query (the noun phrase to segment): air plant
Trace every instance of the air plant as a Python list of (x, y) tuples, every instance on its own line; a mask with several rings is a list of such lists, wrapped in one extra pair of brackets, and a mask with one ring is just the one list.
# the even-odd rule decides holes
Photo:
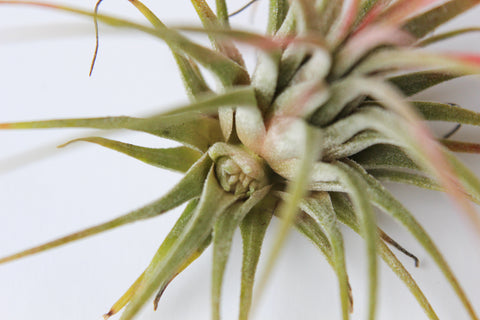
[[(252, 303), (254, 280), (264, 237), (272, 217), (280, 218), (281, 223), (265, 269), (258, 283), (260, 293), (291, 227), (295, 227), (319, 248), (338, 277), (342, 319), (349, 319), (353, 304), (340, 223), (345, 225), (365, 238), (368, 270), (368, 319), (375, 319), (378, 281), (378, 262), (381, 258), (409, 289), (430, 319), (440, 319), (410, 274), (389, 248), (389, 243), (419, 261), (378, 227), (373, 210), (377, 207), (405, 227), (428, 252), (452, 287), (472, 320), (480, 318), (436, 245), (411, 213), (382, 186), (382, 181), (393, 181), (448, 193), (480, 231), (480, 219), (470, 202), (480, 203), (480, 181), (454, 156), (453, 152), (478, 152), (480, 145), (434, 136), (426, 127), (424, 120), (480, 125), (480, 115), (455, 104), (406, 100), (410, 96), (448, 80), (480, 73), (480, 56), (473, 54), (428, 52), (427, 45), (479, 29), (471, 28), (429, 36), (437, 27), (478, 4), (480, 0), (419, 0), (375, 1), (270, 0), (266, 36), (231, 28), (226, 1), (216, 0), (216, 12), (203, 0), (191, 0), (204, 27), (168, 27), (147, 7), (137, 0), (128, 0), (149, 22), (142, 24), (99, 13), (97, 9), (88, 11), (60, 5), (38, 2), (1, 0), (0, 4), (40, 6), (93, 18), (97, 22), (140, 31), (164, 41), (171, 48), (191, 103), (144, 117), (112, 117), (1, 123), (0, 129), (91, 128), (106, 130), (135, 130), (178, 142), (183, 146), (163, 149), (142, 147), (98, 136), (75, 139), (62, 146), (81, 141), (97, 144), (158, 167), (184, 173), (183, 178), (168, 192), (152, 203), (117, 218), (47, 243), (1, 258), (1, 264), (41, 252), (133, 222), (156, 217), (186, 203), (186, 207), (145, 270), (105, 315), (105, 319), (124, 309), (120, 319), (133, 319), (145, 303), (154, 301), (155, 307), (168, 284), (209, 246), (213, 246), (213, 262), (211, 299), (212, 319), (219, 319), (223, 278), (235, 230), (240, 227), (243, 244), (239, 319), (248, 319)], [(255, 72), (249, 73), (236, 43), (254, 47), (259, 51)], [(213, 48), (203, 46), (186, 37), (185, 32), (207, 34)], [(216, 77), (217, 87), (213, 89), (203, 76), (204, 71)]]

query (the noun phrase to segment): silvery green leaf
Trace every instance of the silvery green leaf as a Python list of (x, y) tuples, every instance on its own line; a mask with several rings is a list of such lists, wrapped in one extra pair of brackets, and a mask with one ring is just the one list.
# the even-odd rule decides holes
[[(388, 248), (383, 241), (379, 240), (378, 247), (379, 254), (391, 269), (402, 281), (409, 289), (431, 320), (438, 320), (438, 318), (427, 299), (410, 274), (403, 265)], [(350, 202), (343, 194), (333, 193), (331, 196), (332, 202), (338, 219), (357, 233), (362, 235), (358, 222)]]
[(335, 212), (328, 193), (320, 193), (318, 192), (300, 202), (300, 208), (314, 219), (322, 228), (327, 236), (332, 249), (334, 263), (333, 267), (337, 275), (339, 283), (340, 298), (343, 318), (345, 320), (349, 319), (349, 313), (352, 309), (352, 305), (345, 260), (345, 255), (342, 234), (338, 228)]
[(213, 231), (213, 264), (212, 273), (212, 297), (211, 301), (212, 305), (212, 320), (218, 320), (221, 318), (220, 313), (220, 304), (224, 273), (230, 252), (233, 236), (236, 229), (241, 222), (257, 203), (263, 199), (270, 190), (270, 185), (262, 189), (255, 192), (246, 200), (243, 202), (236, 203), (230, 207), (223, 213), (220, 215), (215, 223)]
[(375, 179), (366, 173), (361, 167), (352, 161), (348, 161), (350, 166), (363, 176), (368, 185), (367, 193), (372, 202), (386, 213), (390, 215), (407, 228), (410, 232), (419, 242), (431, 256), (443, 273), (445, 277), (449, 282), (472, 319), (479, 319), (472, 305), (449, 266), (432, 240), (410, 212), (397, 200)]
[(63, 147), (74, 142), (82, 141), (94, 143), (102, 146), (122, 153), (132, 157), (148, 164), (162, 168), (181, 172), (185, 172), (201, 157), (201, 153), (193, 149), (186, 147), (164, 148), (150, 148), (138, 146), (109, 139), (98, 137), (87, 137), (70, 141), (59, 147)]
[(473, 7), (480, 3), (478, 0), (451, 0), (443, 4), (436, 7), (420, 15), (412, 17), (404, 26), (405, 30), (418, 38), (422, 38), (430, 32), (434, 30), (439, 26), (445, 23), (451, 19)]
[(239, 315), (239, 320), (248, 320), (252, 302), (254, 281), (257, 267), (265, 234), (271, 220), (273, 212), (272, 211), (278, 201), (275, 197), (269, 195), (250, 211), (243, 220), (240, 225), (243, 243), (243, 249), (240, 302)]
[(0, 263), (4, 263), (18, 259), (41, 252), (81, 239), (133, 222), (154, 217), (164, 213), (174, 208), (191, 199), (199, 196), (203, 186), (203, 182), (212, 163), (208, 156), (204, 155), (190, 169), (179, 183), (175, 186), (165, 195), (158, 200), (141, 208), (106, 222), (77, 232), (32, 248), (1, 258)]
[(398, 89), (406, 96), (410, 96), (420, 92), (429, 88), (436, 85), (455, 78), (461, 76), (455, 74), (451, 72), (439, 70), (430, 71), (422, 71), (404, 74), (388, 78), (388, 81), (394, 85)]
[(146, 270), (144, 279), (142, 283), (135, 293), (122, 315), (120, 320), (130, 320), (138, 313), (140, 309), (152, 296), (159, 286), (168, 281), (169, 277), (182, 266), (192, 253), (195, 252), (211, 232), (214, 224), (217, 217), (229, 207), (237, 199), (232, 194), (228, 194), (223, 191), (216, 181), (213, 167), (209, 173), (204, 185), (199, 203), (185, 228), (171, 246), (159, 261), (155, 260)]

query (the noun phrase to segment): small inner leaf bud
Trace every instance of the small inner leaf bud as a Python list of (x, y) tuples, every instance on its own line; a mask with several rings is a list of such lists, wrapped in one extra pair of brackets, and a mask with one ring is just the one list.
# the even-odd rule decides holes
[(245, 148), (224, 143), (217, 143), (210, 148), (208, 152), (210, 156), (215, 162), (215, 170), (217, 178), (220, 184), (225, 191), (233, 193), (239, 196), (248, 196), (255, 191), (260, 189), (268, 184), (268, 178), (266, 172), (266, 166), (264, 160), (254, 154), (248, 152)]

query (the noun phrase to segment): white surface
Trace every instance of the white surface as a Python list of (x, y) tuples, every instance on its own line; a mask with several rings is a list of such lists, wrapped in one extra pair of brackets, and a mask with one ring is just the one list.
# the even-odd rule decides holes
[[(116, 115), (137, 115), (186, 100), (174, 63), (165, 45), (150, 37), (133, 32), (113, 32), (104, 26), (99, 56), (93, 77), (88, 79), (88, 70), (94, 43), (93, 28), (90, 21), (72, 15), (24, 7), (9, 7), (0, 5), (0, 122), (40, 119)], [(5, 255), (109, 219), (154, 200), (164, 193), (180, 177), (93, 145), (79, 145), (0, 176), (0, 256)], [(161, 217), (132, 225), (45, 253), (0, 266), (0, 319), (10, 320), (45, 319), (51, 320), (70, 319), (75, 320), (98, 319), (140, 274), (178, 215), (176, 210)], [(336, 278), (319, 252), (298, 234), (291, 234), (255, 318), (263, 320), (298, 319), (340, 319)], [(389, 185), (393, 191), (415, 214), (440, 247), (480, 314), (479, 241), (461, 213), (457, 213), (445, 195), (404, 186)], [(209, 251), (174, 281), (165, 294), (155, 314), (149, 304), (139, 319), (209, 319), (209, 285), (211, 256)], [(380, 216), (380, 222), (392, 236), (421, 259), (421, 268), (415, 269), (408, 257), (398, 256), (412, 273), (442, 319), (467, 320), (465, 312), (444, 278), (432, 261), (408, 233), (386, 218)], [(5, 159), (47, 145), (46, 151), (76, 135), (88, 134), (81, 130), (0, 131), (0, 164), (6, 167)], [(382, 265), (378, 319), (425, 319), (423, 312), (403, 284)], [(348, 267), (354, 292), (355, 312), (351, 319), (363, 319), (365, 308), (365, 270), (362, 241), (347, 230), (346, 234)], [(433, 100), (454, 102), (479, 111), (480, 79), (468, 78), (437, 87), (423, 95)], [(242, 241), (237, 237), (228, 269), (224, 308), (225, 319), (236, 319)], [(152, 1), (145, 2), (167, 22), (197, 22), (189, 1)], [(479, 51), (480, 35), (471, 34), (437, 47), (451, 51)], [(125, 15), (142, 21), (140, 15), (125, 1), (105, 1), (102, 11)], [(166, 145), (151, 137), (140, 134), (117, 135), (124, 140), (151, 146)], [(478, 142), (478, 128), (464, 127), (455, 138)], [(455, 25), (474, 25), (480, 14), (478, 9), (455, 21)], [(461, 156), (476, 173), (480, 175), (480, 163), (476, 156)], [(51, 36), (52, 30), (67, 34), (74, 32), (77, 36)], [(240, 7), (243, 1), (230, 1), (232, 9)], [(94, 1), (82, 2), (84, 8), (93, 8)], [(248, 21), (250, 12), (234, 21)], [(447, 132), (452, 126), (441, 126), (440, 132)], [(63, 3), (77, 4), (72, 0)]]

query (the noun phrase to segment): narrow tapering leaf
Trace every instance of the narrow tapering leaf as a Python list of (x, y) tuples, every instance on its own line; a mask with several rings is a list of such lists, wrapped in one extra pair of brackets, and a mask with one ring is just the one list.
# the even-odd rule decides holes
[(332, 267), (335, 270), (333, 254), (332, 247), (330, 243), (328, 238), (320, 225), (316, 222), (314, 218), (304, 212), (300, 212), (297, 216), (295, 221), (295, 225), (296, 229), (315, 244), (320, 250), (325, 257), (327, 261)]
[[(223, 0), (216, 0), (218, 18), (213, 12), (205, 0), (191, 0), (192, 3), (203, 25), (207, 29), (213, 28), (228, 29), (229, 27), (229, 23), (226, 2)], [(244, 67), (244, 62), (242, 56), (238, 50), (229, 39), (219, 39), (211, 35), (209, 35), (212, 44), (215, 48), (233, 61)]]
[(130, 223), (140, 220), (154, 217), (174, 208), (191, 199), (199, 196), (203, 186), (203, 182), (211, 165), (211, 161), (209, 157), (205, 155), (193, 165), (180, 182), (175, 186), (168, 193), (158, 200), (141, 208), (104, 223), (88, 228), (50, 242), (1, 258), (0, 263), (8, 262), (57, 247), (84, 238)]
[(416, 44), (418, 46), (426, 46), (444, 40), (469, 33), (478, 32), (480, 31), (480, 27), (471, 27), (469, 28), (463, 28), (459, 29), (434, 35), (423, 40)]
[(349, 313), (352, 309), (350, 292), (346, 267), (345, 256), (343, 241), (343, 237), (338, 227), (335, 212), (328, 193), (316, 193), (311, 197), (304, 199), (300, 204), (301, 209), (317, 221), (322, 227), (329, 240), (329, 242), (332, 248), (334, 263), (334, 267), (339, 283), (340, 298), (342, 310), (342, 315), (344, 320), (349, 319)]
[(419, 169), (418, 165), (403, 151), (399, 148), (394, 146), (386, 145), (377, 145), (369, 148), (363, 152), (361, 152), (351, 157), (355, 161), (360, 164), (367, 169), (374, 169), (387, 168), (391, 169), (402, 168), (417, 170)]
[[(149, 265), (149, 266), (160, 262), (168, 252), (170, 248), (189, 222), (198, 203), (198, 199), (193, 200), (187, 205), (182, 214), (178, 219), (175, 224), (166, 237), (157, 251)], [(114, 305), (104, 317), (105, 318), (111, 316), (119, 311), (128, 304), (128, 303), (145, 281), (146, 271), (144, 271), (141, 275), (127, 291)], [(177, 274), (180, 270), (174, 270), (170, 276), (169, 281)], [(165, 283), (162, 287), (167, 285)]]
[(154, 310), (157, 310), (160, 300), (164, 292), (173, 279), (178, 275), (184, 270), (198, 258), (199, 258), (204, 251), (209, 247), (212, 241), (212, 237), (210, 234), (202, 243), (188, 258), (181, 266), (172, 276), (162, 283), (158, 290), (153, 302)]
[(432, 240), (408, 210), (397, 200), (376, 180), (365, 172), (362, 168), (349, 160), (349, 165), (353, 167), (358, 173), (362, 174), (365, 180), (368, 184), (368, 195), (372, 202), (384, 211), (389, 214), (407, 228), (412, 234), (421, 244), (434, 260), (454, 290), (472, 319), (477, 320), (479, 319), (472, 305), (449, 266)]
[(368, 281), (369, 285), (368, 292), (368, 300), (367, 319), (371, 320), (375, 319), (376, 307), (378, 291), (377, 258), (377, 247), (378, 237), (374, 212), (369, 202), (366, 187), (366, 183), (362, 177), (347, 165), (341, 162), (336, 162), (335, 165), (339, 170), (339, 174), (342, 183), (347, 189), (355, 210), (356, 214), (359, 218), (362, 233), (365, 238), (367, 250)]
[(225, 193), (221, 187), (217, 183), (213, 168), (212, 168), (209, 173), (204, 185), (199, 203), (185, 229), (175, 241), (161, 260), (149, 266), (146, 271), (144, 280), (121, 316), (120, 320), (130, 320), (139, 312), (141, 307), (150, 299), (161, 284), (168, 280), (172, 273), (178, 270), (188, 260), (189, 256), (199, 248), (211, 232), (216, 218), (229, 206), (237, 199), (231, 194)]
[(324, 34), (328, 34), (327, 33), (338, 17), (341, 13), (344, 5), (345, 0), (339, 0), (337, 1), (323, 1), (323, 4), (321, 8), (319, 14), (321, 18), (321, 25), (320, 29)]
[(119, 129), (128, 129), (147, 133), (179, 142), (201, 151), (206, 151), (211, 144), (222, 140), (222, 136), (219, 125), (218, 120), (207, 116), (192, 114), (190, 116), (180, 115), (164, 116), (149, 118), (138, 118), (122, 116), (116, 117), (67, 119), (6, 123), (0, 123), (0, 129), (34, 129), (57, 128), (88, 128), (112, 130)]
[(69, 12), (93, 18), (94, 16), (100, 22), (106, 23), (114, 26), (138, 30), (159, 38), (169, 45), (171, 49), (178, 53), (184, 54), (194, 59), (214, 74), (223, 85), (228, 86), (234, 84), (243, 84), (248, 83), (249, 79), (247, 71), (241, 66), (222, 54), (197, 44), (175, 31), (165, 28), (162, 29), (149, 27), (126, 20), (113, 17), (67, 6), (55, 5), (41, 2), (25, 1), (7, 1), (1, 0), (0, 4), (8, 4), (38, 6), (63, 11)]
[(280, 28), (286, 17), (289, 5), (287, 0), (270, 0), (269, 9), (269, 13), (267, 31), (269, 35), (275, 35)]
[[(409, 289), (430, 319), (434, 320), (438, 320), (438, 317), (432, 308), (429, 302), (410, 274), (403, 265), (388, 248), (383, 241), (379, 240), (378, 245), (378, 250), (380, 255), (390, 268), (402, 281)], [(362, 235), (358, 222), (350, 202), (344, 195), (337, 193), (333, 193), (331, 196), (335, 211), (339, 220), (357, 233)]]
[(386, 136), (374, 131), (366, 130), (356, 135), (344, 143), (339, 145), (335, 145), (325, 151), (324, 155), (324, 159), (327, 160), (340, 159), (349, 156), (355, 156), (362, 151), (374, 145), (379, 144), (384, 144), (386, 143), (395, 144), (396, 142), (390, 138), (386, 137)]
[(404, 29), (411, 34), (419, 38), (421, 38), (437, 28), (439, 26), (445, 23), (451, 19), (473, 7), (480, 3), (480, 0), (451, 0), (443, 4), (436, 7), (420, 15), (413, 17), (405, 24)]
[(402, 71), (419, 68), (431, 68), (436, 69), (440, 68), (445, 71), (460, 75), (472, 75), (480, 73), (480, 65), (477, 55), (448, 54), (436, 54), (423, 51), (399, 49), (393, 50), (381, 50), (368, 56), (352, 70), (352, 74), (371, 74), (383, 72)]
[(294, 224), (295, 218), (298, 211), (298, 206), (306, 191), (310, 178), (310, 173), (313, 163), (316, 159), (319, 152), (318, 147), (315, 143), (316, 138), (318, 133), (311, 128), (305, 126), (304, 131), (305, 139), (303, 149), (303, 155), (298, 164), (293, 181), (290, 182), (287, 188), (288, 195), (285, 202), (282, 203), (279, 209), (279, 215), (282, 220), (280, 227), (276, 234), (275, 239), (264, 270), (258, 284), (258, 295), (260, 298), (262, 294), (275, 263), (279, 256), (284, 243), (292, 225)]
[(226, 0), (216, 0), (216, 10), (218, 19), (223, 26), (228, 27), (229, 25), (229, 15)]
[(242, 203), (236, 203), (226, 210), (216, 221), (213, 232), (213, 252), (212, 285), (212, 320), (218, 320), (221, 318), (220, 313), (220, 304), (223, 280), (225, 270), (230, 252), (233, 236), (236, 229), (244, 218), (257, 203), (263, 199), (270, 190), (270, 185), (260, 190), (253, 193), (247, 200)]
[(398, 89), (406, 96), (410, 96), (420, 92), (436, 85), (455, 78), (459, 76), (447, 71), (437, 70), (439, 71), (424, 71), (409, 73), (389, 78), (388, 80)]
[(143, 280), (144, 276), (144, 271), (127, 290), (114, 304), (107, 313), (102, 316), (106, 320), (110, 318), (112, 316), (116, 314), (127, 305), (131, 298), (134, 294), (140, 285)]
[(278, 200), (272, 196), (269, 195), (249, 212), (243, 220), (240, 225), (243, 244), (243, 252), (241, 278), (240, 309), (239, 307), (239, 320), (248, 320), (252, 302), (254, 281), (257, 267), (265, 234), (271, 220), (274, 209)]
[(475, 112), (461, 107), (454, 104), (441, 103), (435, 102), (419, 101), (415, 101), (411, 103), (426, 120), (435, 121), (444, 121), (465, 124), (480, 126), (480, 113)]
[(181, 172), (185, 172), (201, 157), (201, 153), (188, 147), (164, 148), (166, 149), (156, 148), (150, 148), (138, 146), (100, 137), (87, 137), (70, 141), (59, 147), (64, 147), (69, 144), (75, 142), (82, 141), (94, 143), (105, 147), (125, 154), (148, 164), (159, 167)]
[[(186, 90), (190, 97), (194, 98), (203, 93), (209, 92), (211, 91), (206, 83), (195, 62), (179, 54), (172, 48), (172, 53), (181, 73), (182, 79)], [(138, 0), (129, 0), (149, 21), (155, 28), (162, 30), (166, 29), (165, 25), (154, 13)]]

